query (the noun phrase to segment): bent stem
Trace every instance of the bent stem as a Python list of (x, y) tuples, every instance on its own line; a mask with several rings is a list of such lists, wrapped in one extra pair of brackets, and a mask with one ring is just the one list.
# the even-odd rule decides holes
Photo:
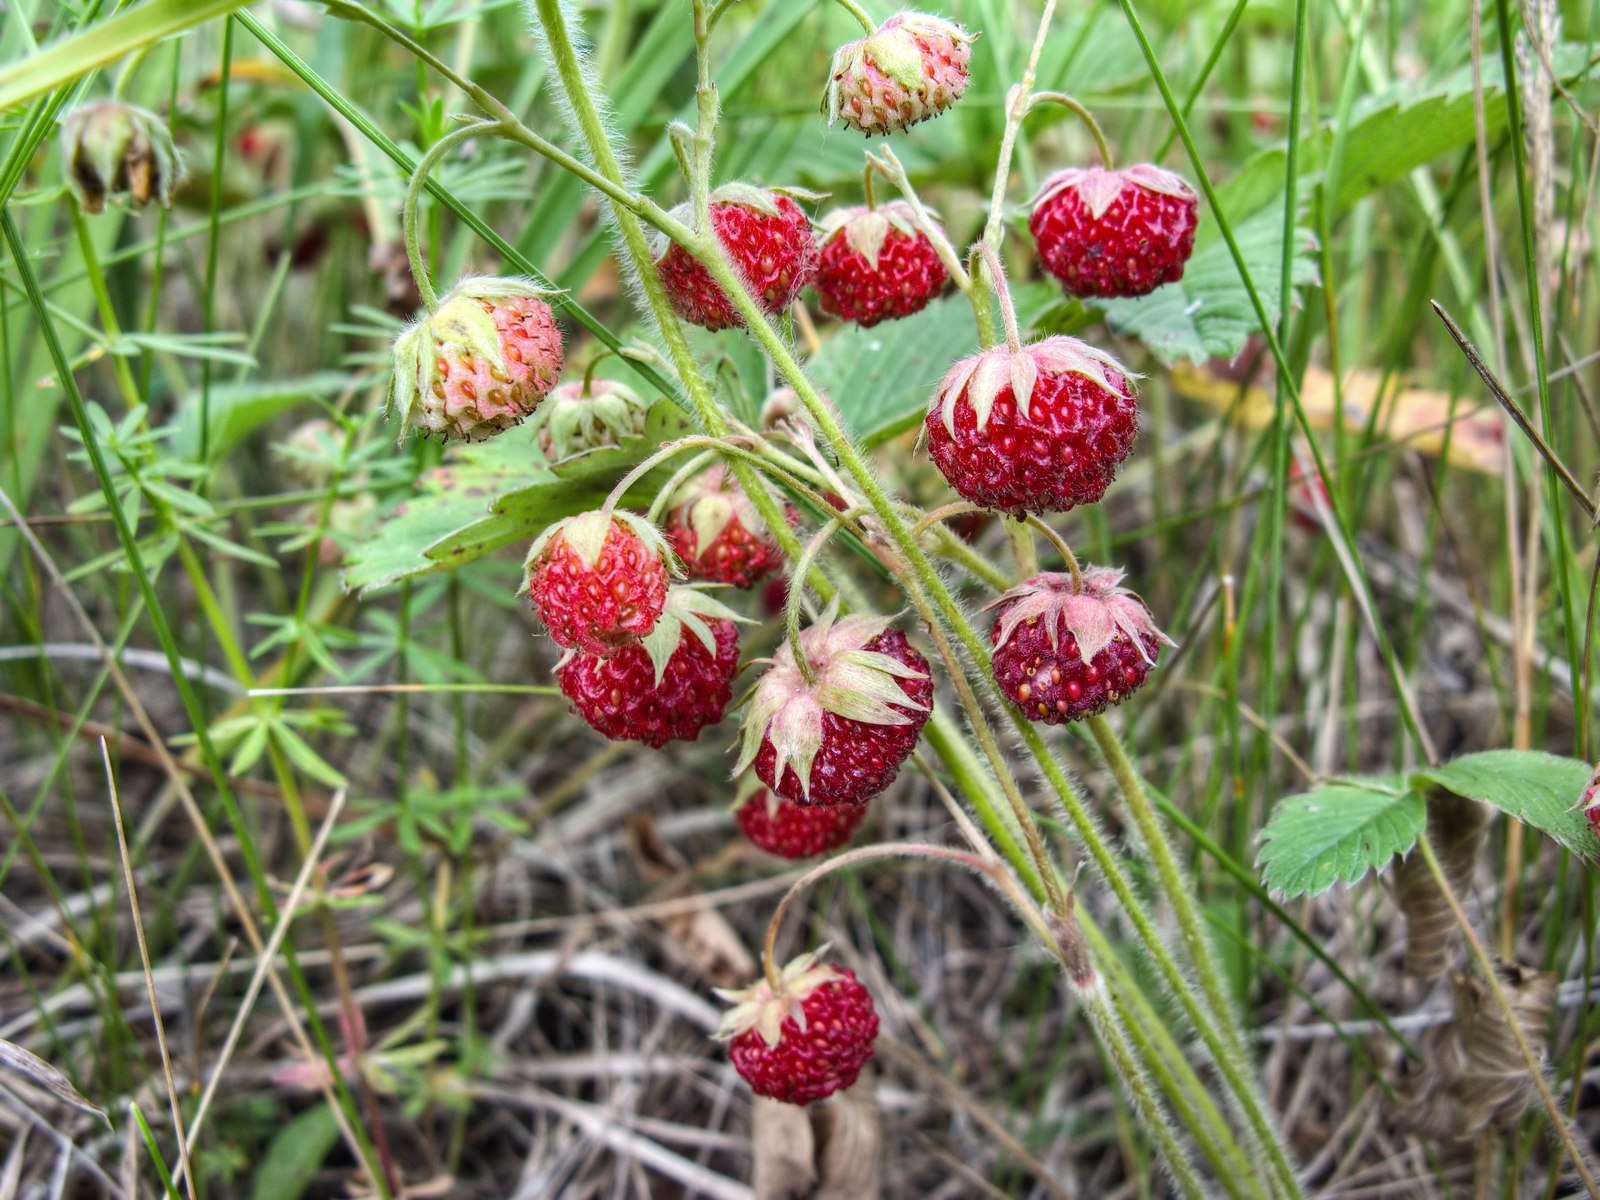
[(881, 843), (848, 851), (816, 866), (797, 879), (780, 900), (769, 921), (762, 952), (763, 972), (776, 991), (781, 986), (781, 973), (776, 963), (775, 950), (778, 935), (789, 910), (801, 893), (829, 874), (861, 863), (895, 858), (934, 861), (956, 865), (977, 873), (993, 885), (1024, 920), (1050, 942), (1048, 926), (1017, 881), (997, 861), (968, 852), (929, 843)]
[(1042, 104), (1054, 104), (1064, 107), (1077, 116), (1087, 125), (1095, 143), (1105, 170), (1114, 170), (1114, 158), (1102, 128), (1086, 107), (1074, 98), (1063, 93), (1051, 91), (1034, 93), (1029, 102), (1029, 111)]
[(1600, 1197), (1600, 1187), (1544, 1077), (1543, 1067), (1535, 1055), (1500, 979), (1494, 963), (1469, 919), (1437, 857), (1428, 834), (1425, 830), (1418, 840), (1418, 848), (1436, 884), (1450, 908), (1453, 917), (1466, 939), (1500, 1013), (1514, 1039), (1526, 1069), (1538, 1092), (1555, 1134), (1565, 1150), (1590, 1197)]
[(425, 259), (421, 251), (418, 224), (420, 195), (434, 166), (448, 153), (463, 142), (498, 131), (499, 126), (489, 122), (475, 122), (450, 132), (433, 144), (418, 162), (407, 187), (403, 205), (403, 239), (411, 271), (424, 305), (431, 312), (437, 308), (438, 300)]

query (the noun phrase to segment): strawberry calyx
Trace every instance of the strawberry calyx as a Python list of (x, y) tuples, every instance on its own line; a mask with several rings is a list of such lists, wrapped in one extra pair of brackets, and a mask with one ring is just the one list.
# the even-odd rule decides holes
[(587, 379), (559, 385), (551, 391), (535, 416), (535, 434), (550, 461), (559, 461), (596, 448), (615, 445), (644, 434), (651, 404), (625, 384), (613, 379)]
[(1019, 413), (1027, 418), (1036, 383), (1042, 372), (1055, 376), (1077, 374), (1093, 382), (1110, 395), (1121, 399), (1125, 394), (1108, 379), (1108, 371), (1130, 382), (1136, 377), (1109, 354), (1071, 336), (1053, 335), (1015, 350), (1002, 343), (956, 363), (937, 386), (929, 412), (937, 412), (951, 439), (956, 437), (955, 411), (963, 396), (972, 407), (976, 429), (982, 431), (986, 427), (998, 396), (1009, 387)]
[(668, 589), (665, 607), (651, 632), (641, 639), (641, 644), (649, 657), (655, 673), (655, 685), (659, 687), (670, 662), (682, 643), (685, 634), (697, 638), (714, 660), (718, 651), (716, 635), (709, 621), (724, 620), (749, 624), (751, 619), (738, 614), (711, 595), (700, 585), (675, 584)]
[(792, 1019), (798, 1029), (804, 1031), (808, 1025), (803, 1002), (815, 989), (844, 977), (830, 964), (818, 962), (827, 947), (821, 947), (790, 961), (778, 975), (776, 988), (771, 977), (764, 977), (745, 989), (714, 989), (716, 995), (734, 1005), (724, 1015), (714, 1038), (727, 1041), (754, 1030), (769, 1047), (778, 1045), (781, 1035), (781, 1027), (786, 1019)]
[(876, 271), (880, 253), (891, 231), (913, 238), (926, 237), (917, 225), (915, 212), (906, 201), (892, 201), (875, 206), (854, 206), (834, 210), (825, 215), (818, 226), (819, 246), (841, 235), (850, 250), (861, 255)]
[(1031, 209), (1047, 202), (1066, 191), (1075, 191), (1092, 217), (1098, 220), (1127, 187), (1131, 186), (1183, 200), (1199, 200), (1192, 188), (1184, 178), (1176, 173), (1153, 164), (1144, 163), (1112, 171), (1101, 166), (1067, 168), (1056, 172), (1046, 179), (1030, 203)]
[(1004, 647), (1020, 626), (1036, 620), (1041, 623), (1052, 648), (1057, 648), (1063, 632), (1077, 641), (1079, 657), (1088, 663), (1120, 635), (1128, 639), (1146, 663), (1155, 664), (1144, 643), (1148, 638), (1173, 647), (1177, 644), (1156, 626), (1147, 607), (1137, 594), (1120, 585), (1125, 572), (1115, 568), (1089, 566), (1081, 570), (1081, 583), (1065, 572), (1044, 572), (1032, 577), (987, 605), (985, 609), (1006, 606), (997, 624), (994, 642), (996, 649)]
[(931, 706), (910, 696), (899, 681), (928, 678), (925, 671), (908, 666), (888, 654), (863, 648), (888, 628), (891, 619), (873, 614), (856, 614), (838, 619), (836, 603), (818, 621), (799, 634), (805, 669), (795, 658), (794, 649), (787, 641), (779, 646), (769, 668), (752, 691), (743, 728), (741, 752), (733, 774), (741, 774), (755, 761), (764, 741), (771, 741), (775, 755), (772, 779), (783, 780), (786, 768), (794, 770), (803, 794), (809, 798), (812, 769), (823, 743), (823, 716), (829, 714), (870, 725), (901, 726), (917, 723), (909, 713), (926, 713)]

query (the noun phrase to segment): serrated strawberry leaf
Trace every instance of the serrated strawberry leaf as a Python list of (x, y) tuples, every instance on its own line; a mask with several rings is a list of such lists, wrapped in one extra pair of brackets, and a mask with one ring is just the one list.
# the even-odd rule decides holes
[(908, 430), (921, 421), (938, 382), (954, 361), (977, 350), (976, 330), (970, 306), (961, 295), (951, 295), (936, 300), (912, 316), (867, 328), (851, 325), (835, 331), (809, 362), (807, 371), (816, 386), (836, 404), (849, 431), (869, 448)]
[(1426, 809), (1422, 797), (1403, 787), (1396, 778), (1339, 780), (1279, 801), (1262, 833), (1262, 845), (1257, 862), (1268, 890), (1285, 897), (1319, 894), (1337, 882), (1353, 883), (1371, 871), (1381, 869), (1396, 855), (1411, 848), (1425, 825)]
[[(531, 541), (552, 522), (600, 506), (618, 478), (668, 440), (687, 430), (687, 420), (674, 405), (661, 400), (651, 408), (644, 433), (615, 447), (593, 451), (553, 465), (545, 463), (527, 423), (488, 442), (463, 447), (451, 462), (418, 481), (422, 491), (374, 517), (371, 536), (351, 551), (342, 579), (347, 590), (371, 591), (407, 579), (460, 567), (502, 547)], [(650, 499), (667, 472), (652, 472), (629, 495)]]
[(1568, 850), (1592, 861), (1600, 858), (1600, 842), (1578, 805), (1593, 769), (1581, 761), (1539, 751), (1519, 750), (1492, 750), (1463, 756), (1444, 764), (1412, 773), (1409, 786), (1420, 792), (1432, 786), (1488, 804), (1548, 835)]
[[(1199, 363), (1211, 358), (1233, 359), (1248, 339), (1261, 325), (1228, 246), (1218, 238), (1196, 248), (1182, 279), (1142, 297), (1099, 300), (1092, 303), (1117, 332), (1139, 338), (1162, 363), (1169, 365), (1184, 358)], [(1280, 270), (1283, 247), (1283, 219), (1281, 208), (1269, 205), (1234, 226), (1235, 239), (1271, 321), (1278, 319)], [(1316, 265), (1311, 253), (1314, 243), (1308, 230), (1298, 229), (1291, 284), (1296, 288), (1318, 281)], [(1215, 222), (1207, 215), (1201, 221), (1202, 229)]]

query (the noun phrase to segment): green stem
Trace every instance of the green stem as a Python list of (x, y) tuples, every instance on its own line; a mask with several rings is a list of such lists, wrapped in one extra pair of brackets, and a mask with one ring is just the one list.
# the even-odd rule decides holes
[(1021, 720), (1017, 729), (1056, 792), (1067, 815), (1128, 916), (1159, 971), (1201, 1037), (1261, 1149), (1270, 1160), (1279, 1185), (1287, 1195), (1298, 1197), (1302, 1194), (1291, 1164), (1257, 1090), (1232, 1048), (1233, 1037), (1224, 1037), (1217, 1029), (1218, 1022), (1196, 998), (1193, 987), (1167, 947), (1093, 819), (1035, 727)]
[(1154, 1138), (1166, 1164), (1183, 1195), (1191, 1200), (1204, 1200), (1207, 1194), (1184, 1147), (1178, 1140), (1170, 1120), (1152, 1089), (1147, 1072), (1134, 1056), (1108, 992), (1102, 983), (1087, 989), (1077, 989), (1077, 994), (1093, 1029), (1110, 1056), (1116, 1072), (1132, 1100), (1135, 1109), (1146, 1128)]
[(861, 25), (868, 36), (877, 33), (877, 27), (869, 15), (853, 0), (833, 0), (837, 4), (851, 14)]
[(1242, 1056), (1244, 1049), (1233, 1007), (1228, 999), (1192, 898), (1192, 889), (1183, 876), (1157, 814), (1122, 743), (1107, 717), (1103, 714), (1090, 717), (1085, 723), (1113, 776), (1145, 844), (1145, 848), (1179, 924), (1181, 935), (1213, 1018), (1228, 1037), (1234, 1051)]
[(1087, 108), (1073, 97), (1059, 92), (1046, 91), (1035, 93), (1030, 100), (1029, 108), (1045, 103), (1053, 103), (1065, 108), (1080, 118), (1087, 126), (1094, 140), (1104, 168), (1108, 170), (1114, 169), (1114, 158), (1108, 142), (1100, 125)]
[(438, 296), (431, 281), (431, 275), (420, 245), (419, 218), (420, 197), (433, 167), (456, 146), (468, 140), (495, 131), (496, 126), (488, 123), (475, 123), (452, 131), (442, 137), (430, 147), (419, 161), (409, 181), (403, 204), (403, 237), (410, 268), (424, 304), (430, 312), (438, 308)]

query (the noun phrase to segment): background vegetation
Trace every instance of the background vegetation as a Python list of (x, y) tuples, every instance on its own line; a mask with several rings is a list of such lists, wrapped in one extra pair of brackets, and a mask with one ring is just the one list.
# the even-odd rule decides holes
[[(42, 1057), (108, 1118), (52, 1096), (35, 1066), (0, 1066), (0, 1195), (337, 1196), (374, 1188), (359, 1159), (388, 1163), (410, 1196), (744, 1196), (758, 1156), (749, 1100), (715, 1043), (712, 986), (745, 982), (768, 914), (796, 873), (744, 845), (728, 817), (731, 724), (667, 756), (601, 742), (550, 688), (554, 652), (516, 595), (521, 550), (551, 517), (595, 506), (639, 449), (551, 472), (523, 431), (460, 453), (406, 440), (383, 418), (390, 338), (417, 306), (398, 229), (408, 170), (473, 100), (377, 24), (386, 23), (556, 142), (570, 138), (521, 5), (493, 0), (215, 3), (13, 0), (0, 19), (0, 437), (0, 644), (0, 1040)], [(1595, 3), (1304, 2), (1066, 4), (1045, 44), (1037, 85), (1071, 93), (1098, 114), (1123, 162), (1161, 161), (1211, 190), (1186, 279), (1142, 302), (1068, 303), (1033, 261), (1023, 203), (1046, 173), (1094, 156), (1086, 131), (1055, 107), (1028, 118), (1010, 183), (1005, 252), (1024, 323), (1101, 343), (1142, 373), (1142, 441), (1105, 502), (1054, 522), (1086, 561), (1121, 565), (1180, 648), (1117, 718), (1193, 872), (1213, 944), (1308, 1193), (1326, 1196), (1563, 1195), (1581, 1182), (1487, 1000), (1486, 979), (1449, 914), (1417, 913), (1398, 864), (1427, 819), (1443, 857), (1476, 811), (1441, 796), (1488, 800), (1539, 828), (1500, 817), (1448, 867), (1483, 948), (1498, 959), (1576, 1150), (1600, 1127), (1591, 1067), (1595, 841), (1574, 812), (1585, 771), (1549, 762), (1480, 777), (1415, 773), (1478, 750), (1541, 749), (1589, 761), (1596, 448)], [(975, 878), (881, 863), (839, 873), (815, 892), (795, 944), (829, 941), (872, 987), (884, 1023), (875, 1093), (819, 1117), (818, 1136), (882, 1164), (841, 1195), (1164, 1195), (1167, 1178), (1057, 966)], [(435, 274), (538, 271), (561, 288), (570, 377), (606, 346), (649, 341), (591, 191), (519, 146), (484, 138), (441, 162), (422, 212)], [(716, 176), (860, 197), (863, 141), (816, 112), (830, 52), (857, 32), (842, 8), (809, 0), (749, 0), (728, 10), (714, 48), (723, 112)], [(916, 317), (867, 331), (798, 322), (807, 368), (898, 490), (937, 504), (943, 486), (910, 434), (947, 364), (977, 345), (966, 301), (951, 295)], [(1021, 76), (1041, 6), (1012, 0), (950, 0), (950, 14), (982, 33), (962, 103), (893, 146), (960, 246), (983, 224), (1009, 85)], [(687, 0), (614, 0), (582, 7), (599, 77), (643, 188), (665, 206), (686, 196), (663, 129), (693, 112), (694, 46)], [(53, 137), (61, 113), (112, 93), (167, 116), (189, 169), (172, 208), (86, 216), (67, 200)], [(1108, 891), (1085, 869), (1077, 902), (1110, 941), (1100, 964), (1168, 1060), (1209, 1070)], [(953, 819), (927, 776), (911, 772), (872, 817), (873, 840), (954, 841)], [(774, 379), (749, 340), (734, 332), (695, 339), (729, 406), (752, 419)], [(1070, 730), (1051, 741), (1122, 851), (1136, 849), (1089, 739)], [(1431, 302), (1452, 318), (1536, 432), (1508, 419)], [(1332, 842), (1294, 842), (1293, 816), (1330, 805), (1356, 815)], [(598, 369), (642, 388), (662, 383), (613, 356)], [(999, 524), (973, 532), (980, 556), (1006, 561)], [(1262, 829), (1280, 799), (1324, 788), (1284, 809), (1259, 869)], [(1161, 888), (1134, 853), (1135, 883), (1165, 917)], [(1038, 789), (1062, 862), (1080, 854)], [(651, 438), (685, 427), (668, 400)], [(1285, 356), (1278, 371), (1261, 329), (1264, 312)]]

